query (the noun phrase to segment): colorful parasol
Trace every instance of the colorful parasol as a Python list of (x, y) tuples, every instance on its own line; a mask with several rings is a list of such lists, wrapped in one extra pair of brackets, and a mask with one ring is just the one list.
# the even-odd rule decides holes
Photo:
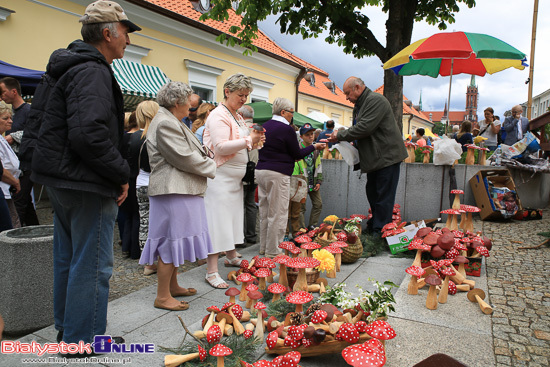
[(452, 75), (457, 75), (463, 73), (474, 75), (483, 76), (487, 73), (492, 74), (513, 67), (522, 71), (527, 65), (525, 54), (503, 41), (491, 36), (483, 34), (463, 32), (436, 33), (428, 38), (419, 40), (408, 46), (395, 55), (383, 65), (384, 70), (390, 69), (398, 75), (425, 75), (433, 77), (442, 76), (450, 76), (448, 100), (448, 105), (450, 106)]
[(505, 42), (489, 35), (464, 32), (452, 32), (450, 33), (439, 33), (413, 43), (402, 50), (384, 64), (384, 69), (391, 69), (398, 75), (427, 75), (433, 77), (451, 75), (451, 69), (453, 75), (464, 73), (474, 75), (483, 76), (487, 73), (492, 74), (513, 67), (520, 70), (525, 68), (526, 55)]

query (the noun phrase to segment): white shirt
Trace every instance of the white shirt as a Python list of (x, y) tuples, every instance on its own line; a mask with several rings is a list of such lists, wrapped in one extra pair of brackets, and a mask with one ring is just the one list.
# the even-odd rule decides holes
[(272, 120), (275, 120), (283, 123), (287, 125), (291, 125), (290, 124), (283, 116), (277, 115), (273, 115), (272, 118)]
[[(483, 120), (479, 122), (480, 127), (480, 131), (484, 132), (480, 135), (488, 139), (484, 142), (484, 146), (488, 147), (489, 146), (496, 146), (498, 143), (497, 138), (497, 134), (493, 132), (491, 127), (487, 127), (488, 125), (486, 121), (487, 120)], [(501, 124), (501, 120), (493, 120), (493, 125), (500, 128)]]
[[(4, 137), (0, 135), (0, 159), (4, 168), (8, 170), (15, 178), (18, 178), (20, 174), (19, 165), (19, 160), (17, 156)], [(0, 182), (0, 187), (4, 195), (5, 199), (11, 199), (11, 195), (9, 191), (10, 185), (4, 182)]]

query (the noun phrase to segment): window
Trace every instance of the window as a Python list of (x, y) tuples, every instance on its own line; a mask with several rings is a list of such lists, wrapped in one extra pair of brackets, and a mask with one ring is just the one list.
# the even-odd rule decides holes
[(199, 94), (203, 100), (214, 101), (217, 95), (217, 78), (221, 75), (224, 70), (222, 69), (203, 64), (187, 59), (183, 61), (188, 71), (188, 78), (189, 84), (197, 94)]
[(269, 91), (275, 84), (258, 79), (251, 77), (251, 81), (253, 86), (253, 90), (250, 96), (252, 102), (269, 101)]

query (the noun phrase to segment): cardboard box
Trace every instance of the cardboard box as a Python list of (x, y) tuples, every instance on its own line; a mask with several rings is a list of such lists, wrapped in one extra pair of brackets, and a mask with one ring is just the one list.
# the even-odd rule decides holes
[(522, 210), (521, 202), (519, 197), (513, 179), (508, 169), (491, 169), (487, 170), (481, 170), (469, 180), (475, 198), (477, 207), (481, 209), (480, 216), (482, 220), (500, 219), (504, 219), (504, 217), (499, 210), (496, 210), (492, 198), (490, 198), (488, 188), (486, 181), (491, 181), (495, 187), (505, 187), (516, 192), (516, 197), (519, 210)]
[(426, 227), (424, 220), (413, 224), (408, 225), (403, 228), (407, 231), (394, 236), (386, 237), (386, 239), (392, 254), (395, 254), (399, 252), (403, 252), (408, 251), (408, 245), (413, 239), (419, 229)]

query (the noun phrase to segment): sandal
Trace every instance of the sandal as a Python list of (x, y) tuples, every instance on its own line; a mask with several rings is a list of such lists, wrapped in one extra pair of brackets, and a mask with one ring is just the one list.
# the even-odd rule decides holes
[[(229, 287), (229, 286), (220, 276), (218, 272), (213, 272), (215, 273), (207, 273), (205, 279), (206, 282), (210, 284), (213, 288), (220, 289), (225, 289)], [(208, 279), (212, 277), (215, 277), (212, 279)]]
[(224, 260), (224, 265), (227, 267), (240, 267), (241, 265), (242, 260), (237, 257), (236, 257), (232, 259), (226, 258), (228, 259)]

